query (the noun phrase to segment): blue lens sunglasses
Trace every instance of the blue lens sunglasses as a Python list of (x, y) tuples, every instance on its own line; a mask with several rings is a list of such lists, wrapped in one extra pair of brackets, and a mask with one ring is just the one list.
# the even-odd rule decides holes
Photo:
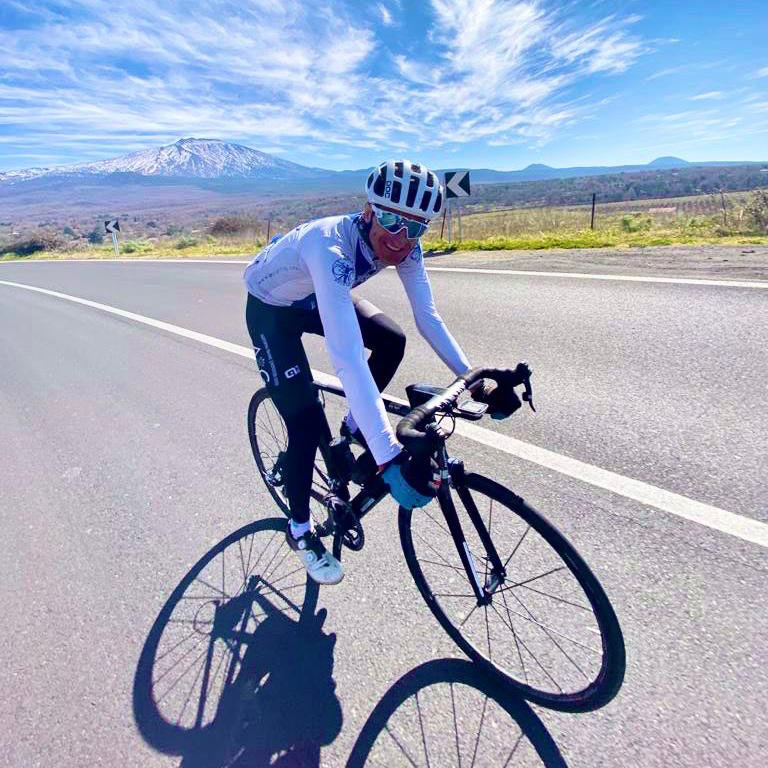
[(406, 229), (408, 239), (418, 239), (427, 231), (429, 224), (415, 220), (393, 212), (383, 210), (372, 204), (371, 206), (376, 216), (378, 223), (389, 232), (393, 234), (399, 233), (402, 229)]

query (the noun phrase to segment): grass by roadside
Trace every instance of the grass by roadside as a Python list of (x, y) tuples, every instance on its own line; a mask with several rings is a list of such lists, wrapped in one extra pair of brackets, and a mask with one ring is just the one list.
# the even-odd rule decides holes
[[(544, 232), (513, 236), (499, 236), (459, 241), (424, 239), (424, 249), (428, 252), (521, 250), (615, 248), (636, 248), (671, 245), (768, 245), (768, 235), (705, 235), (674, 231), (630, 232), (603, 230), (595, 231), (587, 230), (571, 232)], [(169, 259), (213, 257), (232, 257), (253, 258), (265, 244), (263, 240), (221, 242), (213, 240), (191, 243), (182, 239), (174, 243), (159, 244), (146, 241), (128, 241), (121, 244), (120, 256), (134, 258)], [(113, 246), (100, 245), (70, 250), (46, 250), (27, 255), (8, 253), (0, 255), (0, 261), (77, 259), (114, 259)]]

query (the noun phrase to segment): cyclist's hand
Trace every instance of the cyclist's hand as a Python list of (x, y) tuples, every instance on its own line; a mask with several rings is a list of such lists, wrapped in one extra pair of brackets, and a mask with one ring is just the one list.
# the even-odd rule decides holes
[(522, 403), (512, 386), (504, 387), (499, 386), (496, 382), (490, 379), (483, 379), (481, 384), (472, 392), (472, 398), (479, 402), (486, 403), (489, 407), (489, 413), (493, 419), (503, 419), (510, 416), (521, 407)]
[(410, 509), (426, 506), (436, 494), (441, 481), (438, 465), (432, 457), (417, 459), (403, 451), (385, 466), (381, 474), (395, 500), (403, 507)]

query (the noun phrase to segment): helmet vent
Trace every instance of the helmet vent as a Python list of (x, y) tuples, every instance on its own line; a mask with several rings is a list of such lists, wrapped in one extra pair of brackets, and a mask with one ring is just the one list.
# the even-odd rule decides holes
[(414, 176), (413, 175), (410, 179), (407, 193), (406, 204), (409, 208), (413, 207), (415, 201), (419, 186), (419, 178)]
[(397, 204), (400, 203), (402, 192), (402, 183), (399, 181), (392, 181), (392, 191), (390, 199), (393, 203)]
[(420, 206), (421, 211), (427, 211), (429, 206), (430, 201), (432, 196), (432, 192), (428, 190), (424, 193)]
[(394, 173), (395, 177), (399, 178), (403, 178), (403, 162), (395, 162), (394, 167)]

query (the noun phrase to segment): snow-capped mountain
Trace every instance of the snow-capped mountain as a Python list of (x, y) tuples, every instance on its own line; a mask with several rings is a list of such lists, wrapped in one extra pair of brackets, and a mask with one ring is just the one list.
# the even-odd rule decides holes
[(21, 181), (47, 176), (81, 176), (94, 175), (105, 176), (117, 173), (126, 173), (155, 177), (214, 179), (219, 178), (242, 178), (272, 180), (292, 180), (313, 179), (333, 173), (321, 169), (305, 167), (241, 145), (214, 139), (185, 138), (171, 144), (126, 155), (109, 160), (85, 164), (47, 168), (36, 168), (0, 173), (0, 181)]

